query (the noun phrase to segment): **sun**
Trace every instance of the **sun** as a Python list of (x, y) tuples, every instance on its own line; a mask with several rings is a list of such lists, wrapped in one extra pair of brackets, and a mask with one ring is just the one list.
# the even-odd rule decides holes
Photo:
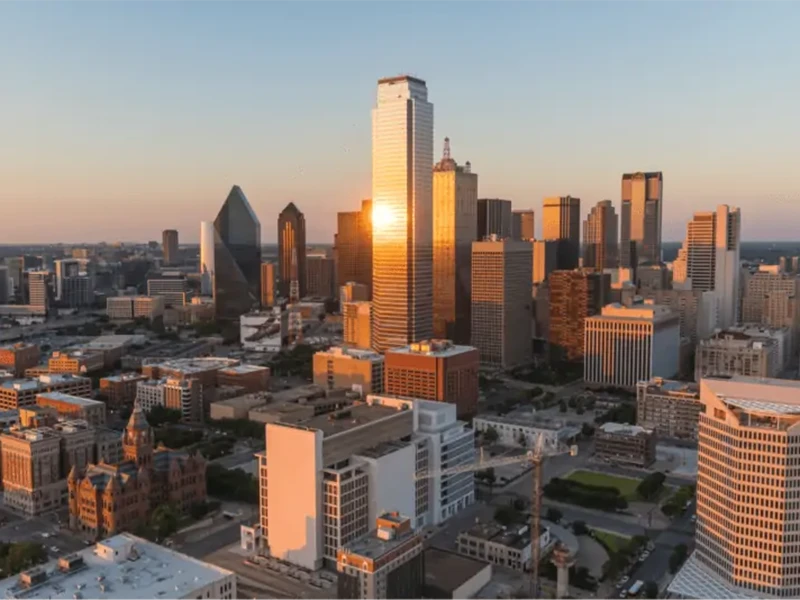
[(372, 221), (374, 229), (383, 229), (389, 226), (395, 221), (396, 217), (394, 210), (386, 205), (374, 205), (372, 212)]

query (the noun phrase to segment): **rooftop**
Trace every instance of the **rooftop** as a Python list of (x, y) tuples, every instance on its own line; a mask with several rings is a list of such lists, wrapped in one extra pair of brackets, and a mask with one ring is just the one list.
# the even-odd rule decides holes
[(380, 361), (384, 359), (381, 354), (371, 350), (361, 349), (344, 346), (332, 347), (327, 350), (323, 350), (315, 353), (324, 356), (335, 356), (340, 358), (357, 360)]
[[(386, 441), (365, 450), (361, 450), (356, 454), (368, 458), (377, 459), (409, 446), (412, 442), (390, 441)], [(396, 517), (389, 516), (381, 518), (390, 520)]]
[(699, 398), (699, 385), (696, 383), (665, 379), (656, 377), (649, 380), (640, 382), (639, 386), (646, 388), (648, 392), (655, 393), (682, 395), (691, 395)]
[(232, 374), (237, 374), (241, 375), (259, 372), (262, 372), (268, 370), (268, 367), (256, 365), (248, 364), (239, 364), (234, 366), (225, 368), (220, 370), (221, 373)]
[(649, 435), (653, 433), (653, 429), (648, 429), (640, 426), (610, 422), (600, 426), (600, 430), (607, 434), (620, 435), (635, 437), (641, 435)]
[(619, 319), (642, 320), (662, 320), (670, 318), (679, 319), (678, 315), (666, 306), (655, 304), (646, 301), (643, 303), (638, 303), (632, 306), (626, 306), (619, 303), (612, 303), (603, 307), (601, 315), (595, 315), (587, 319)]
[(450, 595), (468, 580), (487, 567), (491, 569), (489, 563), (484, 562), (455, 553), (431, 547), (425, 550), (424, 556), (425, 568), (425, 584)]
[(37, 346), (34, 344), (30, 344), (23, 342), (17, 342), (10, 344), (0, 345), (0, 350), (13, 351), (30, 348)]
[(88, 342), (80, 346), (85, 349), (101, 349), (116, 348), (127, 345), (142, 344), (146, 341), (146, 337), (142, 335), (106, 335), (95, 338)]
[(44, 398), (50, 400), (84, 406), (89, 406), (104, 405), (104, 402), (85, 398), (59, 392), (46, 392), (38, 395), (38, 397)]
[(738, 600), (747, 600), (765, 597), (755, 593), (736, 587), (725, 581), (700, 563), (692, 553), (669, 585), (668, 590), (672, 596), (687, 598), (708, 598)]
[(167, 360), (145, 360), (143, 364), (147, 366), (154, 366), (162, 369), (166, 369), (188, 373), (192, 373), (213, 370), (217, 370), (230, 368), (239, 364), (239, 360), (219, 357), (201, 357), (199, 358), (179, 358)]
[(43, 375), (36, 378), (18, 379), (6, 381), (0, 384), (0, 388), (13, 389), (19, 391), (34, 391), (55, 385), (82, 382), (90, 382), (89, 378), (77, 376), (70, 374), (49, 374)]
[(147, 379), (147, 377), (137, 372), (128, 372), (117, 375), (111, 375), (103, 378), (104, 380), (114, 382), (137, 381)]
[(507, 527), (501, 526), (495, 523), (477, 523), (461, 534), (517, 549), (523, 549), (531, 544), (530, 527), (526, 524), (512, 524)]
[(321, 431), (325, 437), (333, 436), (353, 429), (397, 414), (403, 411), (396, 408), (378, 405), (356, 404), (333, 413), (317, 415), (297, 425), (306, 428)]
[(800, 414), (800, 381), (770, 378), (761, 378), (738, 376), (734, 376), (726, 379), (707, 378), (701, 379), (701, 398), (705, 397), (705, 392), (709, 392), (727, 403), (747, 410), (786, 414)]
[[(351, 543), (341, 550), (342, 554), (349, 555), (354, 555), (368, 559), (377, 559), (394, 550), (399, 546), (413, 539), (421, 540), (411, 529), (401, 532), (396, 529), (389, 529), (379, 524), (378, 528), (362, 539)], [(400, 516), (399, 518), (384, 514), (378, 517), (378, 521), (388, 521), (393, 524), (399, 525), (408, 518)]]
[(444, 339), (432, 339), (413, 343), (408, 346), (390, 349), (387, 353), (398, 354), (409, 354), (430, 356), (440, 358), (444, 358), (454, 356), (468, 352), (477, 352), (476, 348), (472, 346), (460, 345), (453, 344), (452, 341)]
[(426, 82), (424, 80), (408, 75), (399, 75), (399, 76), (383, 78), (378, 80), (378, 85), (384, 84), (388, 84), (397, 83), (405, 81), (409, 81), (417, 83), (422, 85), (426, 85)]
[(26, 588), (19, 584), (19, 577), (10, 577), (0, 581), (0, 593), (6, 598), (48, 598), (52, 600), (82, 598), (161, 599), (182, 598), (192, 595), (198, 589), (233, 574), (229, 571), (195, 559), (124, 532), (65, 558), (72, 564), (70, 571), (62, 572), (59, 568), (59, 561), (53, 560), (32, 570), (46, 573), (45, 579)]

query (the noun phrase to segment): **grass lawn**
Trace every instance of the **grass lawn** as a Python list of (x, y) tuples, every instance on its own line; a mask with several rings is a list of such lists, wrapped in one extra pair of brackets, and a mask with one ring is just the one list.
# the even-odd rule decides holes
[(593, 530), (594, 537), (606, 545), (611, 551), (616, 552), (625, 547), (626, 547), (630, 540), (630, 538), (604, 531), (598, 530)]
[(602, 473), (582, 470), (578, 470), (570, 474), (566, 479), (589, 485), (612, 487), (617, 488), (622, 496), (630, 501), (634, 501), (638, 500), (638, 495), (636, 489), (641, 480), (632, 478), (614, 476)]

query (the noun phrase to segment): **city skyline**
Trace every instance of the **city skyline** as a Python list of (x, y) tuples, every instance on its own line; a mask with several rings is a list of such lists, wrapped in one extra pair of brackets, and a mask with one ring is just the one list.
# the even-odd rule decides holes
[[(797, 9), (791, 5), (700, 4), (682, 5), (546, 4), (471, 4), (471, 10), (455, 15), (443, 5), (319, 5), (316, 23), (301, 22), (302, 8), (285, 4), (190, 5), (141, 4), (49, 6), (46, 14), (29, 5), (5, 3), (0, 8), (0, 39), (22, 57), (9, 68), (5, 132), (16, 141), (0, 154), (1, 243), (145, 241), (158, 238), (163, 228), (174, 228), (187, 243), (198, 242), (197, 221), (211, 220), (225, 191), (236, 184), (246, 191), (261, 222), (271, 222), (289, 201), (309, 216), (308, 243), (332, 243), (337, 211), (354, 211), (371, 192), (369, 110), (376, 78), (409, 72), (425, 80), (437, 102), (435, 145), (450, 136), (455, 154), (481, 174), (479, 197), (509, 198), (515, 208), (541, 212), (542, 198), (555, 195), (581, 197), (587, 207), (608, 197), (620, 214), (620, 176), (624, 173), (659, 170), (665, 174), (663, 241), (679, 241), (694, 210), (729, 203), (749, 214), (742, 233), (743, 240), (791, 239), (796, 184), (791, 180), (794, 87), (769, 95), (759, 93), (797, 60), (797, 43), (775, 29), (789, 26)], [(419, 27), (419, 45), (387, 49), (379, 43), (379, 24), (399, 28), (412, 21)], [(334, 34), (295, 36), (300, 27), (310, 35), (333, 9), (343, 26)], [(583, 40), (577, 46), (546, 54), (566, 25)], [(561, 89), (569, 80), (592, 86), (592, 93), (546, 94), (542, 90)], [(502, 39), (479, 50), (462, 41), (502, 30)], [(33, 202), (44, 212), (60, 211), (57, 225), (29, 218)], [(655, 134), (661, 143), (630, 144), (635, 129)], [(458, 61), (432, 61), (437, 50), (458, 54)], [(250, 36), (268, 22), (276, 35)], [(275, 243), (273, 228), (264, 228), (262, 242)], [(515, 32), (533, 26), (535, 35), (515, 36)], [(632, 69), (633, 58), (654, 68)], [(207, 35), (213, 28), (239, 35)], [(631, 93), (634, 88), (645, 92), (646, 103)], [(268, 82), (282, 81), (278, 95)], [(365, 35), (347, 36), (349, 27)]]

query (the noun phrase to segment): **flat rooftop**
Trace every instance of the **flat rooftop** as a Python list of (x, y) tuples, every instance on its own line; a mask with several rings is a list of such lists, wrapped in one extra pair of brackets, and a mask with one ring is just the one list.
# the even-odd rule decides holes
[(318, 415), (296, 425), (306, 428), (320, 430), (325, 437), (336, 435), (367, 424), (395, 415), (402, 411), (395, 408), (378, 405), (358, 404), (327, 414)]
[(408, 354), (420, 356), (428, 356), (438, 358), (445, 358), (459, 355), (468, 352), (477, 352), (476, 348), (472, 346), (460, 345), (454, 344), (448, 340), (427, 340), (406, 346), (391, 349), (387, 351), (387, 354)]
[(55, 401), (84, 406), (89, 406), (104, 405), (105, 403), (101, 401), (84, 398), (60, 392), (47, 392), (39, 394), (39, 397)]
[(114, 382), (139, 381), (147, 378), (147, 377), (137, 372), (129, 372), (116, 375), (111, 375), (103, 378), (103, 380)]
[(531, 544), (530, 527), (526, 524), (516, 523), (504, 528), (495, 523), (479, 523), (474, 525), (462, 534), (472, 537), (488, 541), (517, 549), (523, 549)]
[(600, 315), (594, 315), (588, 319), (637, 320), (657, 321), (672, 318), (678, 318), (678, 314), (672, 311), (669, 307), (662, 305), (647, 303), (636, 304), (632, 306), (628, 306), (617, 303), (612, 303), (603, 307)]
[(238, 374), (247, 374), (259, 372), (268, 371), (268, 367), (256, 365), (248, 364), (239, 364), (234, 366), (225, 368), (219, 371), (223, 373)]
[(162, 360), (146, 361), (143, 366), (155, 366), (159, 368), (180, 371), (184, 373), (190, 373), (224, 369), (230, 368), (239, 364), (238, 359), (233, 359), (218, 357), (208, 357), (206, 358), (179, 358), (167, 360)]
[[(401, 449), (409, 446), (412, 442), (388, 441), (358, 452), (357, 455), (369, 458), (377, 459)], [(390, 515), (388, 516), (381, 516), (382, 519), (389, 520), (395, 520), (400, 523), (400, 520)]]
[(448, 592), (451, 594), (466, 582), (484, 569), (491, 568), (490, 564), (482, 561), (452, 552), (431, 547), (425, 550), (424, 554), (425, 570), (425, 584), (435, 588), (440, 591)]
[(334, 357), (346, 359), (361, 360), (365, 360), (375, 362), (383, 361), (384, 359), (383, 355), (372, 350), (353, 348), (345, 346), (340, 346), (338, 347), (332, 347), (327, 350), (323, 350), (316, 353), (317, 355)]
[(640, 426), (627, 424), (609, 422), (600, 426), (600, 430), (607, 434), (628, 436), (633, 437), (641, 435), (648, 435), (653, 433), (653, 429), (648, 429)]
[(382, 539), (377, 536), (377, 530), (372, 530), (369, 535), (358, 541), (352, 543), (342, 550), (346, 554), (372, 559), (376, 559), (395, 549), (402, 544), (407, 542), (415, 537), (415, 533), (411, 531), (390, 539)]
[(0, 581), (0, 593), (6, 598), (41, 598), (73, 600), (77, 598), (130, 599), (175, 599), (189, 597), (198, 589), (232, 575), (230, 571), (195, 559), (124, 532), (72, 555), (82, 559), (83, 564), (66, 573), (59, 572), (57, 560), (38, 566), (48, 575), (44, 581), (27, 589), (19, 585), (17, 575)]
[(88, 349), (97, 348), (115, 348), (127, 345), (131, 345), (139, 343), (143, 343), (146, 341), (146, 337), (142, 335), (105, 335), (93, 339), (81, 346)]
[(19, 391), (33, 391), (46, 388), (53, 385), (66, 384), (73, 382), (90, 382), (89, 378), (82, 377), (69, 374), (47, 374), (35, 378), (17, 379), (5, 381), (0, 384), (0, 388), (4, 388)]
[(642, 383), (645, 388), (650, 392), (671, 393), (693, 395), (699, 395), (699, 385), (696, 383), (656, 378)]
[(706, 390), (728, 403), (750, 410), (756, 410), (788, 414), (800, 414), (800, 381), (772, 378), (761, 378), (738, 376), (724, 379), (707, 378), (701, 379), (701, 401)]

